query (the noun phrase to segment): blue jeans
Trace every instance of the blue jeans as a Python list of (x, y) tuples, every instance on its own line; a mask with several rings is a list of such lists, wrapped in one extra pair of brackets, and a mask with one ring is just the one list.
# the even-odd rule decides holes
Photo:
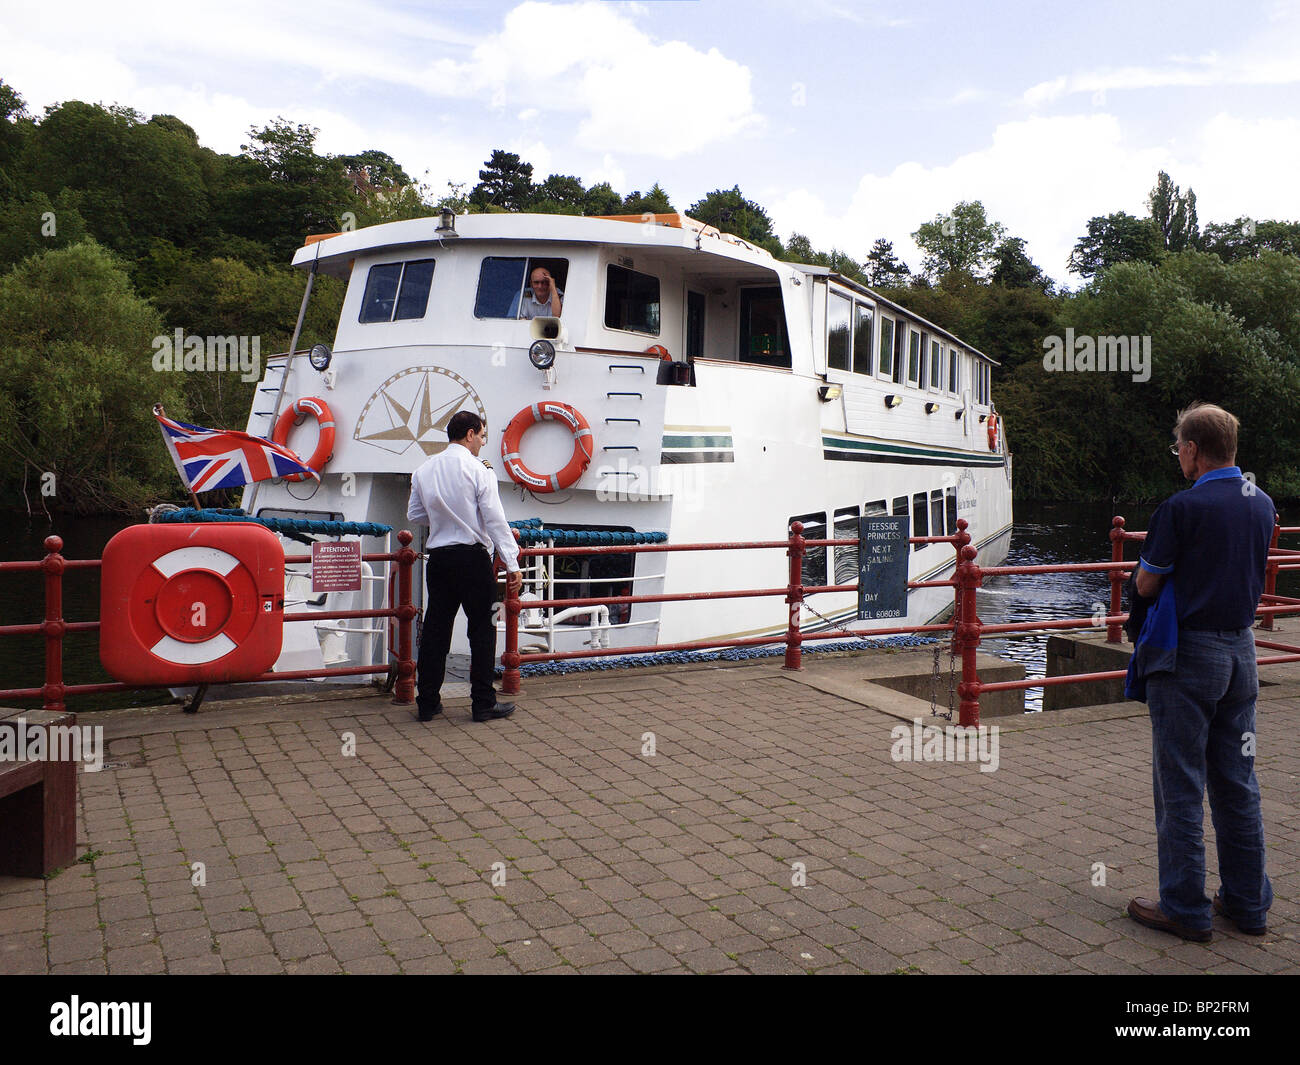
[(1203, 830), (1203, 795), (1208, 785), (1225, 909), (1242, 925), (1263, 925), (1274, 896), (1266, 872), (1260, 794), (1254, 770), (1255, 714), (1258, 685), (1254, 639), (1251, 629), (1211, 632), (1179, 629), (1176, 671), (1148, 677), (1148, 702), (1153, 734), (1153, 782), (1158, 849), (1160, 906), (1165, 915), (1195, 929), (1211, 928), (1211, 904), (1205, 893), (1205, 860)]

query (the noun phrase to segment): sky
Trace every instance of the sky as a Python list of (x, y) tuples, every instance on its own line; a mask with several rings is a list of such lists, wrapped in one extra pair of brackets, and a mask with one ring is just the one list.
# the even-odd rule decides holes
[(735, 186), (766, 209), (783, 240), (802, 232), (820, 249), (838, 248), (861, 261), (880, 236), (915, 270), (922, 258), (909, 234), (962, 201), (978, 200), (1055, 280), (1077, 286), (1065, 263), (1089, 218), (1121, 210), (1141, 215), (1159, 169), (1197, 194), (1200, 223), (1300, 217), (1300, 0), (1057, 3), (936, 0), (645, 0), (638, 2), (400, 2), (396, 0), (231, 0), (215, 3), (78, 0), (20, 6), (9, 0), (0, 27), (0, 78), (18, 90), (35, 116), (59, 101), (78, 99), (180, 116), (208, 147), (231, 154), (276, 116), (318, 127), (317, 151), (335, 154), (385, 150), (438, 197), (451, 181), (471, 187), (493, 148), (512, 150), (534, 165), (535, 181), (555, 172), (610, 183), (622, 194), (660, 182), (680, 211), (713, 190)]

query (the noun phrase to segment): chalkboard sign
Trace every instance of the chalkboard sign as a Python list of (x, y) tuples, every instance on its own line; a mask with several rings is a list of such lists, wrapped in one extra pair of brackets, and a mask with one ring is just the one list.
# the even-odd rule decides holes
[(902, 618), (906, 613), (907, 579), (910, 518), (906, 515), (893, 516), (864, 516), (859, 519), (859, 594), (858, 619)]

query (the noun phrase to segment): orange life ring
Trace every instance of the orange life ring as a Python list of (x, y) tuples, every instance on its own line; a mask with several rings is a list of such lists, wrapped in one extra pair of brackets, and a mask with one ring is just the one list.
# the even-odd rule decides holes
[[(538, 492), (555, 492), (569, 487), (579, 479), (593, 459), (593, 439), (589, 424), (580, 412), (566, 404), (553, 401), (544, 401), (521, 409), (508, 424), (502, 440), (502, 456), (507, 472), (514, 481)], [(573, 434), (574, 449), (568, 464), (553, 474), (541, 475), (529, 470), (520, 459), (520, 443), (527, 430), (544, 419), (565, 423)]]
[[(313, 415), (318, 422), (319, 436), (316, 448), (311, 457), (304, 460), (306, 465), (320, 473), (326, 463), (332, 458), (335, 439), (335, 423), (331, 410), (324, 400), (313, 397), (306, 397), (298, 400), (281, 413), (273, 432), (272, 439), (274, 443), (287, 447), (289, 433), (297, 418), (307, 415)], [(285, 475), (285, 481), (305, 481), (309, 475), (298, 473)]]
[(990, 450), (994, 452), (997, 448), (998, 428), (998, 416), (995, 414), (990, 414), (988, 418), (988, 445)]
[(647, 354), (657, 355), (661, 361), (669, 362), (673, 361), (670, 353), (666, 347), (662, 345), (656, 344), (645, 349)]

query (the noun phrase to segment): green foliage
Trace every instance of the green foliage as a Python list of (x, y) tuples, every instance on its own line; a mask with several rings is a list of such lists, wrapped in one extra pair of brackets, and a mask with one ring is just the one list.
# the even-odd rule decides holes
[(57, 505), (84, 512), (133, 509), (167, 489), (176, 476), (151, 413), (154, 402), (176, 404), (179, 396), (174, 383), (151, 369), (151, 345), (161, 326), (156, 310), (133, 292), (126, 273), (112, 255), (91, 242), (32, 256), (0, 280), (0, 363), (6, 370), (0, 381), (0, 482), (9, 496), (26, 492), (29, 507), (43, 473), (54, 473)]
[(994, 254), (994, 263), (991, 278), (992, 283), (1012, 288), (1036, 288), (1049, 293), (1054, 283), (1032, 261), (1027, 253), (1025, 241), (1020, 238), (1006, 238), (998, 244)]
[(718, 189), (713, 191), (687, 209), (687, 215), (777, 254), (781, 254), (780, 243), (773, 230), (770, 217), (760, 205), (744, 197), (738, 185), (729, 190)]
[(925, 253), (921, 269), (931, 281), (936, 281), (953, 272), (964, 273), (974, 277), (985, 277), (993, 262), (996, 248), (1005, 235), (1005, 229), (1001, 224), (987, 219), (984, 206), (978, 201), (969, 202), (963, 201), (954, 206), (950, 214), (937, 216), (931, 221), (922, 224), (911, 236)]
[(1157, 177), (1157, 183), (1148, 196), (1148, 204), (1152, 221), (1161, 235), (1164, 249), (1172, 253), (1197, 247), (1199, 236), (1195, 194), (1190, 188), (1184, 196), (1166, 172), (1160, 171)]
[(528, 209), (540, 213), (582, 215), (584, 211), (586, 192), (580, 180), (576, 176), (552, 174), (534, 189), (533, 196)]
[(1226, 262), (1249, 257), (1256, 257), (1266, 249), (1294, 256), (1300, 256), (1300, 222), (1294, 223), (1271, 220), (1257, 221), (1239, 217), (1233, 223), (1207, 224), (1201, 236), (1200, 248), (1218, 256)]
[(910, 271), (906, 264), (895, 256), (892, 242), (879, 237), (874, 243), (867, 257), (864, 270), (869, 285), (875, 287), (893, 287), (906, 285), (911, 277)]
[(18, 188), (14, 169), (20, 157), (25, 139), (33, 125), (27, 114), (25, 103), (19, 93), (0, 78), (0, 203), (14, 195)]
[(75, 206), (76, 196), (69, 190), (63, 189), (53, 201), (43, 192), (36, 191), (0, 204), (0, 272), (5, 271), (20, 261), (39, 252), (81, 243), (87, 236), (87, 225)]
[(672, 213), (674, 209), (665, 190), (656, 182), (644, 195), (636, 189), (626, 197), (621, 206), (621, 213), (627, 214), (664, 213)]
[(1087, 233), (1077, 241), (1069, 260), (1069, 270), (1084, 277), (1093, 277), (1119, 262), (1158, 262), (1163, 256), (1163, 239), (1159, 230), (1151, 219), (1139, 219), (1124, 212), (1117, 212), (1109, 215), (1093, 217), (1087, 224)]
[(483, 210), (493, 207), (507, 211), (519, 211), (524, 209), (532, 197), (532, 164), (522, 162), (518, 154), (498, 149), (493, 151), (484, 168), (479, 171), (479, 182), (470, 194), (470, 203), (473, 208)]
[(583, 200), (583, 214), (589, 216), (619, 214), (622, 209), (622, 199), (608, 182), (601, 182), (586, 190)]

